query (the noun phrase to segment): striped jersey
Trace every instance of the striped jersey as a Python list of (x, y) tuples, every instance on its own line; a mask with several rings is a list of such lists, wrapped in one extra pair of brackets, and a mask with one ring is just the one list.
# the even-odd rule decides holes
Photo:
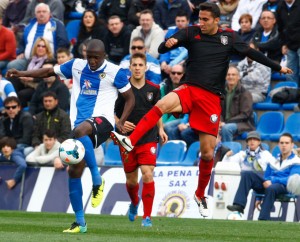
[(85, 120), (92, 117), (97, 117), (101, 116), (106, 118), (113, 126), (115, 125), (114, 114), (114, 108), (115, 102), (118, 96), (118, 91), (121, 93), (125, 92), (131, 88), (131, 86), (124, 70), (120, 68), (120, 67), (105, 60), (101, 66), (95, 71), (90, 70), (87, 60), (77, 59), (73, 59), (61, 65), (55, 66), (54, 69), (55, 73), (62, 79), (69, 79), (73, 78), (73, 84), (70, 105), (70, 117), (72, 128), (76, 127)]

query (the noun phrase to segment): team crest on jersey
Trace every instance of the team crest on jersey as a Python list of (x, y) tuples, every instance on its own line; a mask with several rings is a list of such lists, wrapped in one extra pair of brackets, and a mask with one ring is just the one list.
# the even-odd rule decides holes
[(221, 42), (223, 45), (227, 45), (228, 43), (228, 36), (223, 36), (223, 35), (219, 38), (221, 38)]
[(101, 73), (100, 75), (99, 73), (99, 78), (102, 79), (104, 79), (106, 77), (106, 73)]
[(212, 114), (210, 118), (210, 120), (212, 123), (216, 123), (218, 120), (218, 115), (216, 114)]
[(148, 101), (152, 101), (153, 99), (153, 92), (147, 92), (147, 99)]

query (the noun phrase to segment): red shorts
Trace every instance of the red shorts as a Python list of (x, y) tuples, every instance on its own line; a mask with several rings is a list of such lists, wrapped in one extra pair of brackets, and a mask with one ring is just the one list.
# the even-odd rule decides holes
[(122, 161), (125, 173), (129, 173), (134, 171), (141, 165), (145, 165), (156, 166), (156, 159), (157, 143), (153, 142), (144, 144), (138, 145), (137, 144), (134, 148), (130, 153), (126, 154), (121, 154)]
[(173, 90), (179, 97), (181, 104), (183, 110), (182, 113), (189, 113), (189, 124), (194, 130), (213, 135), (217, 137), (221, 111), (221, 105), (220, 96), (204, 89), (194, 86), (184, 84)]

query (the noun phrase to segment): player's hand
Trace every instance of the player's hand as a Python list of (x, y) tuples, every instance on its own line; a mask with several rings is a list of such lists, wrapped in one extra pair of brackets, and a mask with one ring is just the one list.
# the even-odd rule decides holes
[(171, 48), (172, 47), (178, 43), (178, 40), (174, 38), (171, 38), (167, 40), (165, 44), (165, 45), (167, 48)]
[(124, 126), (125, 121), (124, 123), (119, 120), (116, 124), (117, 129), (124, 135), (125, 133), (126, 135), (126, 130)]
[(19, 71), (15, 69), (9, 69), (6, 74), (6, 78), (19, 77)]
[(290, 68), (286, 67), (282, 67), (280, 71), (280, 73), (285, 74), (292, 74), (293, 72)]
[(125, 121), (124, 126), (125, 131), (126, 129), (126, 133), (129, 132), (133, 131), (135, 129), (136, 125), (134, 123), (127, 121)]
[(168, 141), (168, 137), (163, 128), (161, 129), (159, 129), (159, 135), (161, 139), (162, 144), (164, 144)]

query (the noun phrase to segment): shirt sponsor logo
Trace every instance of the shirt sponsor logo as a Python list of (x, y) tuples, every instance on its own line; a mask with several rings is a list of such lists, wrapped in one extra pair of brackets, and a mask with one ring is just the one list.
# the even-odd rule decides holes
[(223, 36), (223, 35), (219, 38), (221, 38), (221, 42), (223, 45), (227, 45), (228, 43), (228, 36)]

